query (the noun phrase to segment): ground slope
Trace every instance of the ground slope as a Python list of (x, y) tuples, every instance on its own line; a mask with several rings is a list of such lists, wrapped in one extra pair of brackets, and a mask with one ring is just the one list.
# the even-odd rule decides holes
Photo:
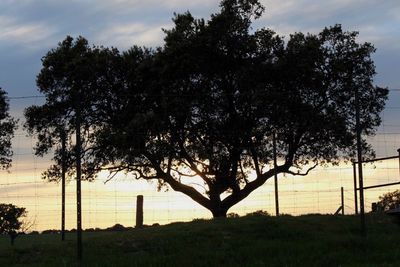
[[(283, 216), (279, 217), (259, 216), (248, 216), (240, 218), (209, 220), (198, 220), (188, 223), (174, 223), (169, 225), (152, 227), (121, 232), (96, 232), (84, 233), (84, 259), (81, 266), (250, 266), (400, 266), (400, 225), (387, 216), (367, 215), (368, 234), (366, 238), (359, 234), (359, 218), (354, 216), (309, 215), (299, 217)], [(15, 247), (10, 247), (8, 238), (0, 237), (0, 266), (76, 266), (76, 245), (75, 234), (68, 234), (65, 242), (60, 242), (60, 236), (53, 234), (29, 235), (17, 237)]]

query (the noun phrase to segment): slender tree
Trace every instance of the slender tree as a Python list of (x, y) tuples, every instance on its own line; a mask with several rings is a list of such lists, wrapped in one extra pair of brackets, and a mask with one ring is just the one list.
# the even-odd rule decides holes
[[(75, 143), (72, 137), (76, 130), (76, 114), (79, 109), (81, 120), (83, 146), (81, 158), (85, 159), (85, 151), (90, 148), (91, 137), (94, 127), (99, 124), (96, 118), (104, 112), (98, 109), (96, 104), (100, 99), (105, 106), (108, 93), (115, 85), (110, 82), (111, 79), (119, 79), (118, 71), (112, 67), (118, 59), (119, 52), (115, 49), (109, 49), (101, 47), (90, 47), (87, 40), (82, 37), (74, 38), (67, 36), (63, 41), (59, 43), (57, 48), (50, 50), (42, 59), (43, 67), (38, 75), (36, 80), (39, 92), (46, 96), (46, 101), (42, 106), (35, 105), (28, 107), (25, 111), (26, 122), (25, 127), (31, 135), (35, 135), (38, 140), (35, 147), (35, 155), (42, 156), (54, 149), (54, 164), (42, 174), (42, 178), (52, 181), (59, 181), (62, 173), (62, 154), (61, 137), (65, 134), (66, 141), (65, 154), (68, 177), (73, 177), (75, 173), (74, 163), (76, 159), (75, 150)], [(90, 179), (91, 176), (84, 176), (84, 179)], [(87, 161), (83, 160), (84, 166)]]
[[(85, 150), (90, 147), (92, 133), (97, 125), (102, 123), (97, 123), (96, 116), (103, 111), (97, 110), (97, 101), (103, 100), (109, 90), (108, 76), (118, 80), (119, 75), (115, 73), (110, 74), (114, 69), (109, 66), (120, 53), (115, 49), (106, 49), (102, 47), (90, 47), (86, 39), (79, 37), (75, 40), (68, 35), (65, 40), (59, 43), (58, 47), (49, 51), (42, 60), (43, 67), (37, 78), (37, 83), (40, 92), (46, 96), (46, 103), (41, 106), (31, 106), (25, 110), (26, 122), (25, 126), (30, 134), (37, 136), (38, 140), (35, 149), (35, 153), (40, 156), (49, 152), (51, 148), (56, 147), (53, 159), (54, 163), (43, 175), (44, 179), (59, 181), (62, 177), (65, 184), (65, 173), (69, 172), (69, 178), (76, 174), (77, 202), (77, 252), (78, 260), (82, 260), (82, 239), (81, 180), (86, 178), (90, 180), (91, 176), (82, 176), (82, 164), (86, 163), (85, 158), (88, 154)], [(71, 138), (73, 133), (76, 138)]]

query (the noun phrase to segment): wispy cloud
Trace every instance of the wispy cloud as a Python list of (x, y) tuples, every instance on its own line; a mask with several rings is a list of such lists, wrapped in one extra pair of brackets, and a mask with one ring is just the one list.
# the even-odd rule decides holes
[(149, 25), (142, 23), (128, 23), (124, 24), (115, 24), (110, 26), (103, 30), (98, 34), (94, 37), (95, 41), (104, 44), (118, 47), (119, 48), (126, 49), (134, 45), (140, 45), (153, 47), (161, 45), (164, 34), (163, 35), (162, 29), (171, 26), (169, 25)]
[(280, 34), (287, 36), (291, 33), (297, 31), (317, 33), (327, 26), (330, 26), (338, 23), (343, 25), (344, 30), (360, 31), (360, 41), (365, 41), (372, 42), (378, 45), (388, 47), (396, 47), (400, 40), (398, 23), (400, 19), (400, 7), (397, 0), (377, 1), (353, 0), (333, 0), (325, 1), (303, 0), (289, 0), (285, 1), (277, 0), (264, 0), (263, 3), (266, 7), (266, 12), (257, 24), (270, 27)]
[[(77, 36), (81, 35), (88, 39), (90, 43), (100, 44), (108, 46), (115, 46), (122, 50), (134, 45), (156, 46), (161, 45), (164, 35), (161, 28), (170, 28), (172, 24), (171, 18), (174, 12), (184, 12), (188, 10), (196, 17), (209, 18), (210, 14), (219, 10), (219, 0), (115, 0), (73, 0), (65, 1), (43, 0), (0, 0), (0, 52), (3, 56), (0, 67), (13, 65), (18, 60), (23, 62), (28, 53), (30, 62), (25, 62), (26, 70), (37, 69), (39, 65), (38, 60), (47, 50), (53, 47), (67, 35)], [(398, 50), (400, 45), (400, 31), (398, 26), (400, 22), (400, 9), (399, 0), (387, 0), (383, 1), (369, 0), (326, 0), (322, 1), (308, 0), (260, 0), (266, 8), (265, 15), (254, 24), (253, 28), (270, 27), (279, 34), (287, 36), (297, 31), (317, 33), (325, 27), (340, 22), (345, 30), (356, 30), (360, 32), (360, 41), (366, 41), (374, 43), (381, 55), (385, 53), (392, 58), (400, 58), (392, 52)], [(8, 67), (4, 67), (4, 79), (10, 80), (13, 75)], [(20, 74), (16, 75), (15, 84), (20, 83)], [(23, 48), (18, 50), (9, 48), (19, 46)], [(19, 50), (23, 50), (23, 56)]]
[(55, 34), (55, 29), (48, 25), (43, 23), (27, 22), (20, 22), (13, 18), (6, 16), (0, 16), (0, 28), (2, 29), (0, 32), (0, 40), (2, 43), (6, 43), (10, 45), (20, 45), (26, 48), (34, 48), (47, 42), (51, 35)]
[(83, 3), (87, 5), (90, 5), (94, 8), (101, 8), (99, 9), (107, 8), (108, 10), (112, 9), (113, 10), (122, 8), (126, 10), (130, 10), (134, 8), (139, 9), (158, 8), (156, 9), (165, 8), (172, 8), (179, 9), (183, 7), (187, 8), (203, 6), (215, 6), (218, 2), (214, 0), (193, 0), (189, 1), (185, 0), (171, 0), (167, 1), (161, 0), (149, 0), (145, 1), (141, 0), (115, 0), (111, 1), (107, 0), (72, 0), (73, 3)]

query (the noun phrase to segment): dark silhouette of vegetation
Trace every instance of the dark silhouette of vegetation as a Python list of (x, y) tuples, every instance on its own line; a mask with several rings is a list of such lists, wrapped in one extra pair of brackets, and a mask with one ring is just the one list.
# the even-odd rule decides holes
[[(158, 180), (159, 189), (168, 188), (184, 193), (212, 212), (214, 217), (225, 217), (229, 208), (241, 201), (277, 173), (305, 175), (319, 164), (338, 163), (340, 159), (354, 158), (355, 144), (355, 93), (360, 99), (362, 132), (364, 136), (373, 135), (381, 120), (379, 114), (383, 110), (389, 90), (372, 85), (375, 69), (371, 56), (375, 49), (370, 43), (357, 43), (357, 32), (344, 32), (339, 24), (325, 29), (318, 34), (294, 33), (286, 40), (269, 29), (251, 30), (252, 22), (263, 14), (264, 8), (257, 0), (223, 0), (220, 5), (222, 9), (208, 20), (194, 18), (189, 12), (175, 15), (173, 28), (165, 31), (165, 44), (156, 50), (134, 47), (124, 53), (105, 48), (86, 48), (96, 55), (78, 64), (76, 57), (64, 57), (61, 43), (58, 49), (50, 51), (43, 61), (43, 68), (38, 77), (39, 89), (48, 97), (45, 106), (27, 109), (27, 127), (31, 132), (39, 134), (38, 151), (46, 152), (52, 144), (46, 124), (57, 125), (57, 119), (33, 111), (48, 106), (55, 107), (51, 114), (61, 114), (60, 118), (73, 117), (73, 101), (68, 102), (79, 89), (86, 128), (84, 172), (89, 180), (100, 170), (109, 170), (112, 174), (122, 171), (132, 173), (137, 179)], [(273, 168), (272, 135), (276, 135), (279, 161), (277, 167)], [(365, 157), (373, 157), (373, 151), (364, 138), (363, 151)], [(65, 77), (64, 65), (71, 66), (72, 76)], [(52, 65), (46, 64), (51, 56), (59, 57)], [(46, 175), (52, 177), (57, 175), (57, 171)], [(66, 121), (65, 125), (73, 125), (73, 121)], [(74, 44), (69, 36), (66, 40)], [(84, 40), (79, 37), (76, 43)]]
[[(399, 248), (399, 225), (393, 222), (392, 218), (381, 214), (367, 214), (369, 234), (367, 239), (359, 234), (359, 216), (308, 215), (304, 216), (245, 216), (223, 220), (195, 220), (186, 223), (178, 222), (167, 225), (124, 231), (96, 231), (85, 235), (85, 260), (84, 266), (195, 266), (219, 267), (224, 266), (234, 267), (251, 266), (400, 266)], [(75, 234), (71, 233), (67, 235), (68, 244), (60, 242), (59, 235), (52, 234), (30, 235), (21, 236), (18, 242), (19, 246), (15, 249), (2, 242), (0, 235), (0, 266), (76, 266), (76, 251), (72, 248)]]
[(387, 193), (379, 197), (379, 201), (375, 204), (377, 204), (377, 209), (381, 211), (387, 211), (391, 209), (399, 208), (400, 206), (400, 190), (395, 190), (395, 191)]
[(17, 121), (12, 118), (9, 113), (9, 105), (8, 101), (6, 97), (6, 93), (0, 86), (0, 168), (4, 170), (4, 169), (8, 169), (11, 165), (12, 150), (11, 149), (11, 140), (14, 135), (14, 130), (16, 129), (16, 125)]
[(26, 222), (22, 221), (22, 218), (26, 217), (27, 213), (25, 208), (21, 208), (11, 204), (6, 204), (0, 203), (0, 234), (5, 234), (9, 236), (11, 241), (11, 245), (13, 245), (15, 240), (17, 236), (25, 231), (27, 226)]
[(54, 163), (42, 176), (50, 181), (59, 181), (61, 177), (62, 160), (61, 139), (64, 134), (67, 140), (66, 153), (68, 175), (72, 177), (75, 173), (74, 164), (76, 156), (75, 152), (75, 143), (72, 138), (76, 130), (75, 125), (77, 110), (79, 108), (83, 138), (83, 156), (86, 148), (92, 137), (92, 128), (99, 124), (94, 115), (102, 111), (94, 109), (97, 101), (109, 98), (108, 91), (113, 89), (102, 77), (108, 76), (112, 79), (118, 79), (119, 75), (106, 72), (110, 69), (117, 72), (117, 69), (113, 67), (113, 60), (119, 56), (118, 50), (99, 47), (90, 47), (85, 38), (79, 37), (75, 40), (69, 36), (59, 43), (57, 48), (49, 51), (42, 59), (43, 68), (38, 75), (36, 82), (40, 92), (46, 96), (46, 104), (39, 106), (35, 105), (27, 108), (25, 112), (26, 122), (24, 126), (31, 135), (37, 136), (37, 142), (35, 148), (35, 155), (43, 156), (53, 149), (54, 153)]

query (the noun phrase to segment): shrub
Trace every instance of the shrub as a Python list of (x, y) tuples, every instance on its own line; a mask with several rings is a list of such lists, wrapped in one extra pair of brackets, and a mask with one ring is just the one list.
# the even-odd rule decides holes
[(395, 191), (387, 193), (379, 197), (379, 201), (377, 202), (377, 206), (378, 210), (386, 211), (392, 209), (396, 208), (400, 206), (400, 190), (395, 190)]
[(257, 210), (257, 211), (245, 214), (247, 215), (245, 216), (270, 216), (270, 214), (266, 211), (261, 210)]
[(14, 241), (17, 236), (27, 230), (27, 226), (25, 222), (20, 219), (26, 217), (27, 213), (25, 208), (14, 206), (16, 205), (0, 203), (0, 234), (6, 234), (10, 237), (12, 246), (14, 243)]
[(240, 216), (236, 213), (232, 212), (227, 214), (227, 218), (239, 218)]

